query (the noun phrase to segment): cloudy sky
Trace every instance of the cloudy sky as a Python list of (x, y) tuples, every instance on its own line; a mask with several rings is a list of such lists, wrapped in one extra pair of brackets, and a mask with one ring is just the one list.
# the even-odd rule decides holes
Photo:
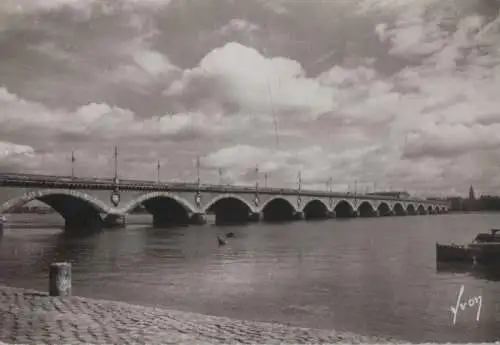
[(500, 1), (494, 0), (69, 0), (1, 0), (0, 5), (0, 170), (69, 175), (71, 150), (75, 152), (78, 176), (113, 176), (112, 145), (119, 145), (120, 175), (125, 178), (155, 179), (154, 160), (161, 160), (161, 179), (193, 181), (196, 177), (195, 160), (200, 155), (202, 182), (218, 182), (218, 168), (222, 168), (224, 183), (255, 183), (255, 166), (267, 173), (269, 186), (296, 186), (298, 170), (302, 172), (304, 186), (322, 189), (331, 177), (336, 191), (354, 190), (355, 180), (359, 190), (405, 189), (421, 195), (465, 194), (471, 183), (482, 193), (500, 193)]

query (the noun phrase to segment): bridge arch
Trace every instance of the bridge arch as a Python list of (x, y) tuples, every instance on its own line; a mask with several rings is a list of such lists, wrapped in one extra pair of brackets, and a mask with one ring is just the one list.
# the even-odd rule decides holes
[(441, 213), (441, 207), (440, 209), (439, 205), (436, 205), (434, 208), (434, 213), (439, 214), (437, 213)]
[(391, 215), (392, 211), (388, 203), (386, 202), (380, 202), (380, 203), (377, 208), (377, 210), (379, 214), (379, 216), (387, 216)]
[(319, 199), (313, 199), (306, 203), (302, 209), (303, 214), (304, 212), (304, 217), (306, 220), (313, 219), (324, 219), (328, 218), (329, 214), (329, 209), (327, 204), (323, 201)]
[(211, 199), (203, 209), (203, 213), (215, 213), (215, 223), (220, 225), (239, 224), (243, 224), (248, 222), (252, 213), (256, 213), (254, 208), (246, 199), (234, 194), (224, 194)]
[(342, 200), (338, 201), (334, 208), (336, 218), (349, 218), (354, 216), (354, 212), (355, 208), (349, 201), (345, 200)]
[(153, 216), (153, 225), (156, 227), (166, 227), (184, 225), (188, 225), (190, 222), (190, 218), (191, 214), (196, 212), (196, 208), (189, 202), (182, 198), (167, 192), (153, 192), (142, 195), (134, 200), (122, 208), (120, 213), (124, 214), (131, 212), (140, 205), (143, 205), (146, 210)]
[(294, 220), (295, 216), (298, 211), (292, 203), (288, 200), (282, 197), (275, 197), (270, 199), (265, 203), (263, 204), (261, 209), (263, 220), (268, 221), (285, 221)]
[(429, 205), (427, 208), (427, 212), (428, 214), (432, 214), (435, 213), (433, 208), (432, 205)]
[(375, 216), (376, 212), (376, 210), (372, 203), (368, 201), (363, 201), (358, 207), (357, 212), (358, 210), (358, 215), (361, 217), (370, 217)]
[(410, 203), (409, 203), (406, 208), (407, 214), (411, 215), (415, 215), (417, 212), (417, 210), (414, 204)]
[(18, 197), (9, 200), (0, 205), (0, 214), (12, 211), (34, 200), (41, 201), (56, 211), (65, 221), (65, 231), (71, 233), (89, 233), (102, 228), (104, 224), (101, 215), (110, 213), (111, 208), (101, 201), (89, 194), (74, 190), (54, 189), (45, 189), (41, 190), (28, 192)]
[(402, 203), (396, 202), (393, 207), (393, 213), (398, 216), (406, 215), (407, 212)]
[(417, 214), (422, 215), (426, 214), (426, 209), (423, 204), (419, 204), (417, 208)]

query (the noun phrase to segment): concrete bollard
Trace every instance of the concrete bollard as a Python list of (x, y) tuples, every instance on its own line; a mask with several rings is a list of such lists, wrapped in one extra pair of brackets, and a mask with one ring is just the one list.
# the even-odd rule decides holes
[(71, 290), (72, 286), (71, 281), (71, 263), (64, 262), (62, 263), (55, 263), (51, 264), (49, 274), (49, 296), (71, 296)]

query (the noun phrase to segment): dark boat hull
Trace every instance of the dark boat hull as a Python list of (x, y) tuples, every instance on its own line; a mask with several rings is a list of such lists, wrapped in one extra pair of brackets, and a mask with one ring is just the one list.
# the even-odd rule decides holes
[(471, 256), (475, 262), (481, 264), (485, 265), (500, 264), (500, 243), (474, 243), (469, 245), (470, 251)]
[(436, 257), (437, 261), (446, 262), (472, 262), (473, 260), (472, 256), (470, 252), (467, 247), (463, 246), (453, 245), (444, 245), (436, 243)]

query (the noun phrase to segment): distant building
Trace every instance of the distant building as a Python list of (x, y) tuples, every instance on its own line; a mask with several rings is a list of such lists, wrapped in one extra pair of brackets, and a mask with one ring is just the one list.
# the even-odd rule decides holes
[(451, 197), (447, 199), (450, 203), (450, 211), (465, 211), (466, 209), (466, 203), (464, 199), (460, 197)]

